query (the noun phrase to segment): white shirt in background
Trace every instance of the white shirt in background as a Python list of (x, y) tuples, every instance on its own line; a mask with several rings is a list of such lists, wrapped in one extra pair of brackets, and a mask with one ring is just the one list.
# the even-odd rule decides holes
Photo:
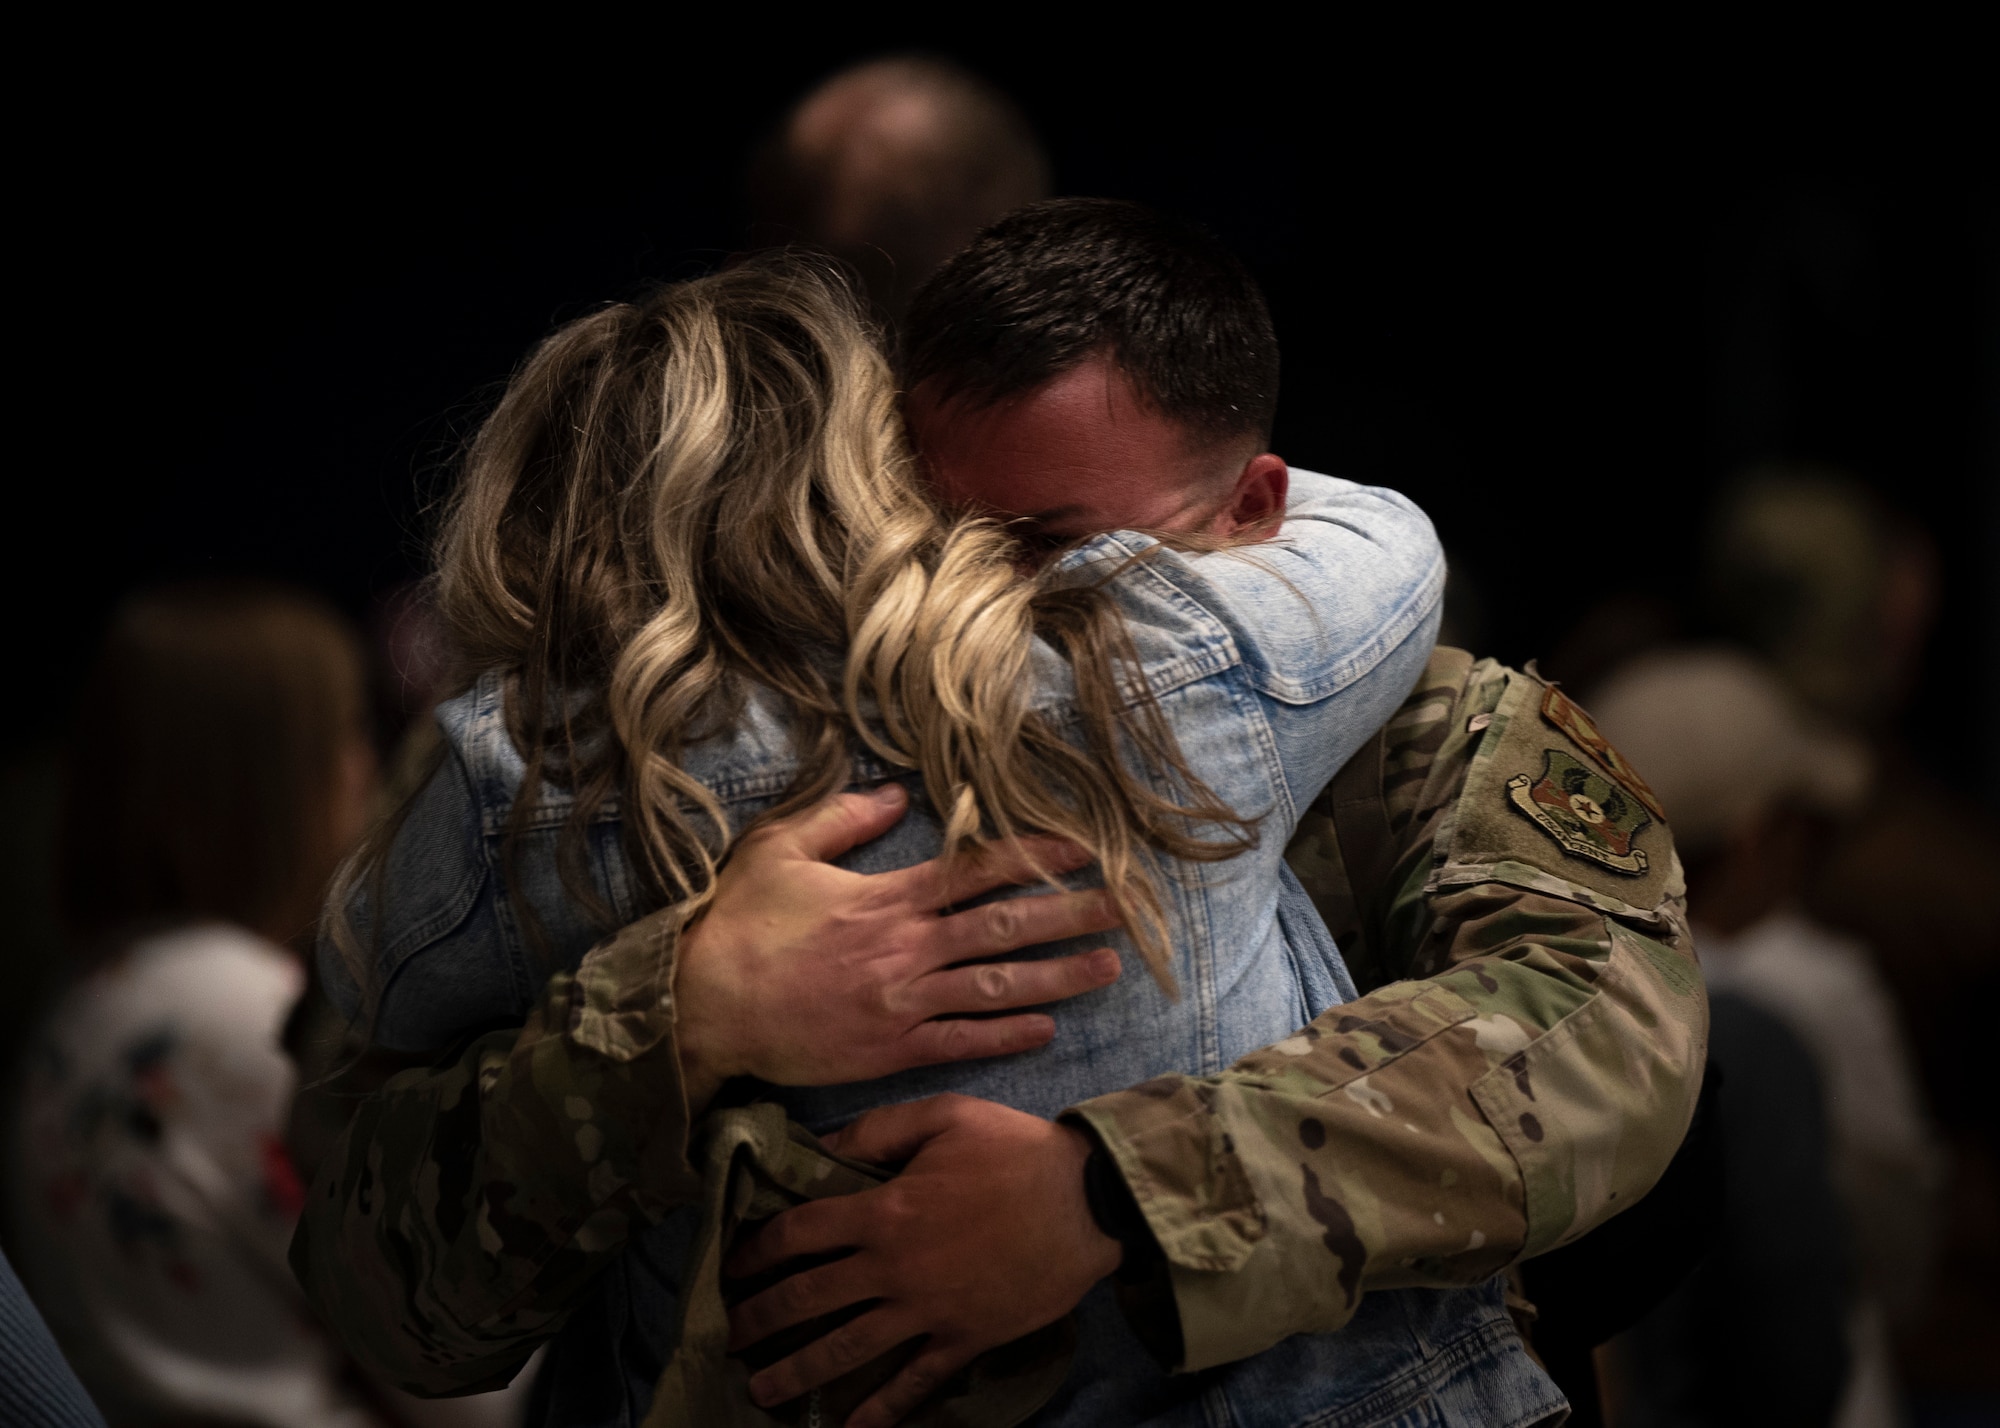
[[(297, 1073), (279, 1043), (283, 1027), (304, 986), (297, 959), (244, 929), (207, 923), (144, 939), (76, 985), (61, 1000), (34, 1047), (15, 1137), (14, 1205), (22, 1274), (86, 1386), (113, 1420), (182, 1417), (313, 1428), (379, 1428), (386, 1418), (343, 1382), (343, 1358), (312, 1318), (285, 1258), (304, 1194), (283, 1140)], [(519, 1422), (522, 1395), (513, 1391), (433, 1404), (384, 1391), (402, 1424), (502, 1428)]]
[(1820, 1073), (1833, 1152), (1833, 1177), (1846, 1209), (1860, 1279), (1850, 1321), (1851, 1372), (1834, 1428), (1893, 1428), (1901, 1422), (1889, 1335), (1890, 1318), (1919, 1302), (1933, 1240), (1943, 1155), (1929, 1125), (1893, 1001), (1864, 946), (1787, 908), (1728, 938), (1696, 927), (1697, 947), (1709, 988), (1737, 992), (1784, 1020), (1809, 1048)]

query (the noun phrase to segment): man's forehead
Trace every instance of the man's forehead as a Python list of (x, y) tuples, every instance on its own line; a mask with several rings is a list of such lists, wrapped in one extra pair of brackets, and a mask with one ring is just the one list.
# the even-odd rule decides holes
[(1080, 506), (1104, 487), (1183, 480), (1187, 449), (1177, 429), (1117, 390), (1104, 372), (1071, 372), (1031, 392), (993, 405), (975, 406), (961, 401), (931, 402), (921, 389), (910, 402), (911, 430), (928, 467), (944, 486), (1020, 513)]
[(1102, 529), (1175, 525), (1191, 508), (1209, 505), (1238, 466), (1220, 446), (1195, 440), (1185, 427), (1144, 401), (1114, 362), (1098, 356), (1027, 392), (991, 404), (945, 396), (926, 381), (905, 401), (911, 433), (930, 479), (947, 503), (964, 503), (1016, 518), (1046, 535), (1063, 538)]
[(1146, 401), (1109, 353), (1093, 353), (1035, 386), (992, 399), (950, 387), (941, 377), (926, 378), (910, 395), (908, 401), (957, 425), (1008, 425), (1042, 417), (1085, 422), (1177, 426)]
[(947, 390), (935, 377), (923, 381), (905, 399), (916, 438), (925, 444), (999, 446), (1007, 449), (1042, 445), (1044, 458), (1058, 464), (1097, 464), (1103, 460), (1169, 460), (1175, 464), (1190, 454), (1200, 454), (1213, 446), (1144, 400), (1130, 379), (1109, 356), (1093, 355), (1038, 386), (989, 402)]

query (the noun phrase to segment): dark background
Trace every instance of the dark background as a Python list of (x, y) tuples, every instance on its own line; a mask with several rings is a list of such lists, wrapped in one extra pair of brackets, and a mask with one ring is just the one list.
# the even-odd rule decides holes
[(15, 742), (56, 737), (93, 633), (115, 599), (141, 582), (194, 572), (259, 571), (318, 588), (356, 615), (425, 568), (426, 508), (442, 492), (451, 453), (525, 349), (554, 323), (654, 281), (700, 273), (744, 241), (739, 178), (748, 149), (802, 89), (847, 61), (904, 47), (951, 55), (1000, 84), (1023, 104), (1053, 156), (1058, 192), (1130, 196), (1207, 222), (1248, 260), (1270, 294), (1287, 362), (1277, 449), (1293, 462), (1402, 488), (1431, 511), (1466, 582), (1482, 650), (1516, 661), (1559, 650), (1583, 610), (1621, 591), (1688, 605), (1704, 511), (1720, 483), (1752, 460), (1807, 457), (1851, 469), (1932, 530), (1945, 557), (1946, 603), (1909, 731), (1923, 760), (1964, 791), (2000, 792), (1992, 739), (1967, 736), (1966, 713), (2000, 704), (1995, 684), (2000, 248), (1993, 113), (1959, 63), (1969, 42), (1938, 35), (1895, 62), (1862, 35), (1834, 54), (1801, 43), (1744, 54), (1721, 41), (1639, 72), (1624, 41), (1563, 36), (1602, 51), (1586, 65), (1530, 41), (1446, 61), (1426, 43), (1281, 33), (1155, 37), (1142, 48), (1055, 33), (804, 34), (765, 17), (723, 37), (661, 25), (585, 38), (517, 34), (508, 60), (396, 34), (219, 38), (132, 35), (123, 57), (80, 76), (42, 115), (24, 163), (38, 257), (28, 306), (44, 324), (22, 384), (18, 451), (13, 606), (28, 615), (18, 653), (39, 694), (9, 701)]

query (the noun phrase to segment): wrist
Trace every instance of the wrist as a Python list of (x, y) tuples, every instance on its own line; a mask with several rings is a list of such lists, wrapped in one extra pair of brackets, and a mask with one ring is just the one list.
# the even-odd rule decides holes
[(726, 1001), (701, 973), (701, 921), (684, 931), (675, 968), (672, 1008), (675, 1026), (675, 1045), (690, 1117), (701, 1114), (724, 1082), (743, 1072), (735, 1063), (734, 1053), (740, 1050), (742, 1040), (731, 1032), (721, 1012)]
[(698, 1053), (691, 1053), (685, 1046), (678, 1047), (682, 1087), (690, 1121), (702, 1115), (728, 1077), (703, 1060)]

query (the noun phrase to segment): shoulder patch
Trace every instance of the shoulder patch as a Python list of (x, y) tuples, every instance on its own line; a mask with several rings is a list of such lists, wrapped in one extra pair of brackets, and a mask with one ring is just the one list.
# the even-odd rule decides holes
[(1542, 776), (1537, 780), (1524, 773), (1511, 778), (1505, 786), (1508, 802), (1571, 855), (1590, 860), (1631, 877), (1644, 875), (1650, 866), (1645, 852), (1632, 846), (1637, 835), (1652, 822), (1646, 809), (1625, 787), (1562, 750), (1550, 749), (1544, 751)]
[(1623, 789), (1639, 801), (1655, 819), (1666, 822), (1666, 815), (1656, 796), (1645, 781), (1596, 727), (1586, 712), (1554, 686), (1548, 686), (1541, 703), (1542, 717), (1595, 759)]

